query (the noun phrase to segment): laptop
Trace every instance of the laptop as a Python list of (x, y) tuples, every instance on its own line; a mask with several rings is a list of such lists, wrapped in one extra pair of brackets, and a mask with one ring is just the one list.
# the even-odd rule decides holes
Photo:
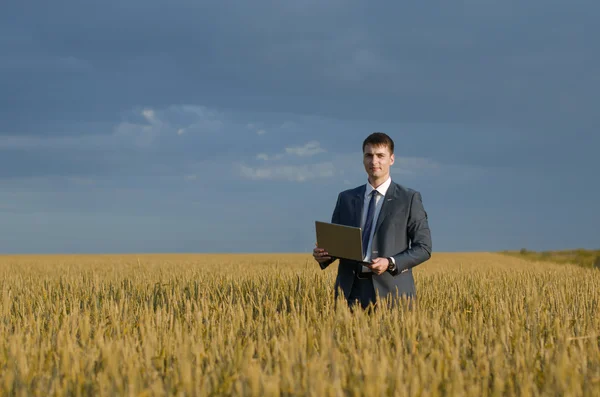
[(338, 258), (351, 260), (363, 263), (362, 232), (362, 228), (318, 221), (315, 222), (317, 242), (317, 246), (326, 250), (330, 256)]

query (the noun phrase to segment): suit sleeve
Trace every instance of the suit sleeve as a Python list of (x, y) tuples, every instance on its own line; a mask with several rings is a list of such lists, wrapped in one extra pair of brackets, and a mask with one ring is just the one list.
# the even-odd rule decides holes
[[(340, 214), (341, 192), (338, 196), (335, 207), (333, 212), (332, 217), (331, 223), (338, 224), (340, 223)], [(330, 264), (334, 262), (337, 258), (332, 257), (329, 261), (325, 262), (322, 264), (320, 264), (321, 269), (323, 270), (327, 268)]]
[(421, 193), (415, 192), (413, 195), (410, 207), (410, 211), (407, 228), (407, 233), (411, 243), (410, 248), (398, 254), (393, 256), (395, 262), (397, 266), (396, 273), (397, 274), (416, 266), (426, 261), (431, 257), (432, 247), (431, 235), (428, 223), (428, 216), (423, 206)]

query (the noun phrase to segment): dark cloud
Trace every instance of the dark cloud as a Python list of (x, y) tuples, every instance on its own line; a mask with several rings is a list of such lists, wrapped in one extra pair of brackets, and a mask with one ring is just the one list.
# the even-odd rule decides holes
[(42, 132), (38, 120), (113, 120), (123, 111), (137, 105), (160, 106), (182, 103), (205, 104), (221, 108), (318, 114), (336, 117), (399, 121), (477, 122), (498, 125), (530, 127), (532, 131), (544, 127), (586, 130), (599, 122), (592, 103), (600, 84), (596, 74), (600, 61), (593, 42), (600, 32), (594, 17), (600, 7), (595, 3), (577, 0), (566, 5), (561, 2), (473, 2), (401, 5), (394, 2), (368, 7), (357, 1), (352, 4), (307, 2), (293, 5), (265, 2), (210, 3), (170, 2), (168, 6), (152, 1), (123, 3), (111, 1), (94, 4), (60, 0), (32, 9), (24, 3), (5, 5), (2, 34), (15, 40), (2, 40), (3, 68), (2, 120), (0, 131)]
[[(153, 228), (153, 232), (141, 232), (136, 247), (165, 238), (165, 249), (194, 247), (201, 235), (208, 248), (226, 249), (220, 239), (235, 230), (242, 250), (268, 250), (273, 241), (290, 250), (314, 244), (305, 231), (315, 215), (327, 219), (337, 191), (364, 182), (358, 158), (352, 157), (369, 131), (386, 131), (395, 138), (399, 156), (409, 157), (408, 166), (435, 164), (428, 172), (409, 174), (400, 169), (395, 178), (424, 191), (442, 249), (492, 247), (516, 242), (555, 243), (568, 227), (592, 235), (598, 190), (593, 184), (600, 117), (595, 108), (600, 84), (600, 53), (595, 50), (600, 28), (596, 21), (600, 5), (591, 1), (540, 1), (380, 2), (302, 1), (170, 2), (109, 0), (95, 3), (63, 0), (35, 4), (8, 0), (0, 6), (0, 209), (15, 215), (0, 233), (14, 241), (27, 241), (29, 227), (36, 227), (37, 212), (48, 213), (54, 229), (65, 227), (73, 238), (89, 220), (98, 226), (98, 238), (114, 229), (113, 221), (129, 232)], [(277, 155), (292, 147), (303, 147), (314, 140), (325, 150), (310, 158)], [(177, 241), (155, 229), (168, 217), (189, 237)], [(53, 240), (43, 248), (74, 249), (72, 243)], [(120, 235), (110, 244), (120, 250), (129, 243)], [(263, 240), (247, 228), (261, 222), (254, 230), (270, 232)], [(474, 231), (483, 220), (490, 235)], [(215, 238), (204, 225), (220, 225)], [(578, 243), (575, 235), (565, 237), (567, 246)], [(258, 205), (259, 213), (247, 214), (247, 207)], [(48, 241), (48, 233), (40, 231), (38, 241)], [(84, 248), (95, 244), (74, 239)], [(547, 214), (570, 207), (555, 217)], [(218, 213), (225, 205), (230, 211), (225, 215)], [(269, 220), (259, 212), (274, 212)], [(311, 178), (318, 174), (336, 177)]]

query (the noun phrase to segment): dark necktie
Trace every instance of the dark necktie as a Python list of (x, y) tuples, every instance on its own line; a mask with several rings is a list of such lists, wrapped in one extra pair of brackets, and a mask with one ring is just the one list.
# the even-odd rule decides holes
[(368, 208), (368, 210), (362, 234), (363, 258), (366, 256), (370, 234), (371, 234), (372, 226), (375, 210), (376, 198), (377, 194), (377, 190), (373, 190), (371, 194), (371, 199)]

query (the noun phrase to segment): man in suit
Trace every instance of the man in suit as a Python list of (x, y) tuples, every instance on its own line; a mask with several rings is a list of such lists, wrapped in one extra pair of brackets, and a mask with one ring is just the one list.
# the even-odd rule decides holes
[[(340, 259), (335, 286), (335, 296), (337, 300), (340, 289), (351, 307), (358, 303), (364, 308), (377, 304), (377, 297), (394, 304), (404, 297), (411, 299), (416, 298), (416, 291), (412, 272), (412, 268), (428, 260), (431, 255), (432, 245), (427, 213), (424, 208), (421, 193), (391, 181), (390, 168), (394, 163), (394, 142), (387, 134), (376, 132), (368, 136), (363, 143), (363, 162), (368, 178), (367, 184), (341, 192), (338, 196), (332, 218), (332, 223), (358, 227), (362, 227), (364, 263)], [(323, 248), (314, 247), (313, 256), (323, 270), (337, 259), (330, 256)]]

